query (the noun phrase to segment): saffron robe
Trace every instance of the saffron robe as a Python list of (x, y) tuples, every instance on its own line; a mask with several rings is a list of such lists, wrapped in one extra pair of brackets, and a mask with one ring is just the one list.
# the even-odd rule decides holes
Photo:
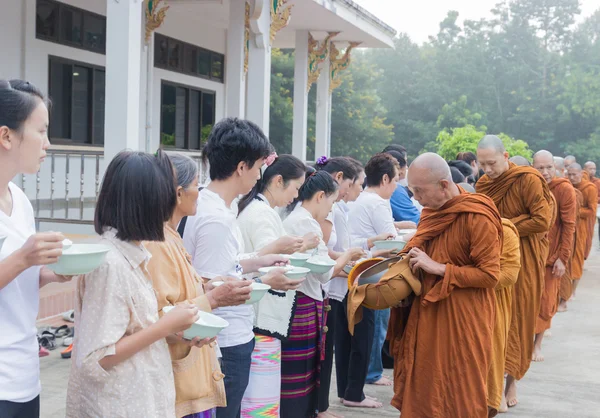
[(580, 211), (580, 216), (585, 222), (585, 249), (584, 258), (587, 259), (591, 250), (593, 237), (594, 237), (594, 225), (595, 227), (598, 199), (597, 190), (594, 184), (589, 181), (582, 180), (580, 183), (573, 186), (583, 194), (583, 205)]
[(421, 295), (416, 297), (408, 308), (392, 308), (388, 336), (394, 359), (394, 396), (391, 404), (400, 410), (403, 418), (439, 417), (476, 418), (487, 416), (487, 378), (492, 356), (492, 340), (495, 316), (495, 298), (494, 289), (499, 279), (502, 232), (501, 219), (493, 202), (487, 196), (462, 192), (437, 210), (424, 208), (416, 235), (410, 240), (403, 252), (407, 252), (412, 248), (420, 248), (435, 261), (446, 265), (445, 275), (441, 277), (419, 270), (423, 287)]
[(577, 210), (578, 217), (576, 225), (575, 244), (574, 252), (572, 257), (571, 276), (571, 280), (579, 280), (582, 276), (585, 257), (586, 233), (586, 220), (581, 214), (584, 202), (583, 194), (576, 188), (575, 188), (578, 204), (578, 212)]
[(513, 316), (509, 333), (506, 362), (506, 372), (517, 379), (521, 379), (526, 373), (530, 366), (533, 350), (533, 343), (536, 321), (539, 313), (544, 282), (545, 268), (548, 252), (548, 232), (553, 222), (554, 200), (547, 183), (537, 170), (530, 167), (521, 167), (509, 162), (509, 169), (494, 180), (485, 175), (481, 177), (476, 186), (477, 192), (487, 195), (494, 201), (502, 217), (511, 220), (517, 229), (520, 237), (521, 267), (518, 280), (513, 289)]

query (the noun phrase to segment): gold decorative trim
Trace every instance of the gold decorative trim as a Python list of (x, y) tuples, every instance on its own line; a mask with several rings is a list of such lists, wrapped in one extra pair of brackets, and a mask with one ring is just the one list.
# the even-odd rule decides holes
[(315, 40), (309, 32), (309, 43), (308, 50), (309, 54), (308, 61), (308, 69), (307, 92), (309, 92), (313, 83), (316, 82), (320, 75), (321, 68), (318, 66), (326, 60), (330, 53), (331, 39), (339, 34), (341, 32), (329, 32), (325, 40), (320, 42)]
[(353, 49), (361, 44), (361, 42), (350, 42), (343, 55), (340, 58), (340, 51), (336, 47), (334, 43), (331, 43), (330, 58), (330, 83), (329, 90), (330, 94), (343, 83), (340, 74), (340, 73), (348, 68), (351, 63), (351, 56), (350, 54)]
[(272, 46), (275, 39), (277, 33), (288, 25), (290, 20), (291, 15), (291, 11), (295, 4), (290, 5), (286, 7), (288, 0), (271, 0), (271, 5), (270, 14), (271, 18), (270, 33), (270, 45)]
[(245, 19), (244, 42), (244, 75), (246, 75), (248, 71), (249, 53), (250, 31), (250, 5), (247, 1), (245, 4)]
[(170, 6), (163, 4), (161, 8), (161, 3), (164, 3), (164, 0), (147, 0), (147, 7), (145, 11), (146, 20), (145, 31), (145, 41), (147, 45), (150, 40), (152, 33), (162, 25), (166, 16), (166, 13)]

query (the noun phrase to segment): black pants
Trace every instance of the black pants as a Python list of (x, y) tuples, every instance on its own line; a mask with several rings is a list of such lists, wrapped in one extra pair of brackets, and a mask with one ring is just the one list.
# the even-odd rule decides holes
[(337, 320), (335, 326), (335, 341), (336, 349), (335, 354), (338, 397), (353, 402), (361, 402), (366, 398), (363, 391), (367, 376), (374, 334), (374, 312), (369, 309), (363, 308), (363, 319), (355, 326), (353, 337), (348, 331), (347, 308), (347, 296), (343, 303), (335, 302), (338, 306), (332, 309), (338, 309)]
[(331, 308), (327, 313), (327, 317), (325, 339), (325, 357), (324, 361), (320, 363), (320, 382), (318, 400), (318, 408), (319, 412), (324, 412), (328, 410), (329, 406), (329, 398), (334, 352), (334, 332), (337, 312), (333, 305), (340, 303), (329, 298), (329, 305)]
[(40, 414), (40, 400), (39, 396), (28, 402), (20, 403), (0, 400), (0, 418), (39, 418)]

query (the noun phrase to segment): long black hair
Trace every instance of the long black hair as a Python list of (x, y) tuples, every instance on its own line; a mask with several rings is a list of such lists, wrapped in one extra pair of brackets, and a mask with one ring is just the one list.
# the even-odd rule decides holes
[(281, 175), (285, 186), (292, 180), (301, 178), (305, 174), (306, 166), (301, 160), (292, 155), (286, 154), (277, 157), (275, 160), (264, 172), (261, 178), (256, 184), (250, 192), (241, 198), (238, 204), (238, 215), (256, 198), (258, 194), (263, 193), (274, 177)]
[(306, 173), (306, 177), (305, 181), (299, 190), (298, 197), (287, 207), (287, 211), (290, 212), (296, 207), (297, 203), (312, 199), (318, 192), (324, 192), (326, 196), (330, 196), (338, 190), (338, 185), (330, 174), (324, 171), (316, 171), (312, 168), (309, 167)]
[(330, 158), (322, 157), (317, 160), (314, 168), (318, 171), (324, 171), (332, 175), (339, 172), (343, 172), (343, 179), (345, 180), (349, 179), (350, 180), (355, 181), (360, 173), (357, 168), (356, 164), (352, 162), (349, 158), (345, 157), (334, 157)]

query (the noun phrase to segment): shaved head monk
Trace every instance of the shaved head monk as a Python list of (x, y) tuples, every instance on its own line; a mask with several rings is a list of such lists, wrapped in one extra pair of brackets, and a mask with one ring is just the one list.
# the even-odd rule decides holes
[(578, 189), (574, 189), (576, 194), (576, 228), (574, 240), (574, 246), (571, 259), (569, 263), (567, 273), (561, 280), (560, 291), (559, 289), (560, 303), (557, 312), (566, 312), (568, 309), (567, 303), (571, 298), (576, 277), (578, 281), (582, 277), (585, 252), (585, 241), (578, 239), (578, 236), (585, 232), (584, 221), (580, 216), (580, 211), (583, 204), (583, 195)]
[(530, 162), (524, 157), (522, 156), (515, 156), (511, 158), (510, 157), (509, 161), (519, 166), (531, 166)]
[(571, 164), (576, 163), (576, 157), (572, 155), (569, 155), (564, 158), (564, 162), (565, 168), (568, 168)]
[(500, 216), (492, 200), (485, 196), (462, 191), (453, 182), (448, 164), (438, 154), (426, 153), (414, 160), (409, 169), (408, 184), (416, 199), (424, 208), (418, 230), (402, 252), (409, 255), (411, 269), (420, 274), (423, 288), (421, 295), (393, 309), (388, 330), (391, 350), (394, 354), (394, 394), (392, 405), (399, 409), (403, 418), (438, 417), (483, 417), (488, 415), (487, 390), (486, 384), (492, 355), (492, 340), (495, 315), (495, 300), (494, 289), (499, 280), (502, 227)]
[(556, 157), (553, 157), (555, 169), (556, 171), (556, 176), (560, 178), (566, 178), (565, 167), (564, 158), (554, 156)]
[(590, 181), (595, 185), (598, 190), (598, 196), (600, 200), (600, 180), (596, 176), (596, 165), (593, 161), (589, 161), (584, 164), (584, 170), (588, 173), (589, 177), (589, 181)]
[[(583, 204), (580, 209), (580, 219), (583, 221), (581, 227), (577, 229), (577, 240), (584, 242), (584, 259), (587, 259), (591, 250), (598, 201), (598, 195), (597, 190), (593, 183), (583, 179), (583, 170), (579, 164), (575, 163), (568, 167), (568, 175), (569, 179), (575, 188), (581, 192), (583, 196)], [(574, 281), (573, 286), (573, 296), (576, 296), (576, 291), (581, 276), (573, 277)]]
[(492, 198), (502, 217), (512, 220), (520, 235), (521, 267), (518, 280), (514, 287), (513, 308), (513, 319), (511, 323), (507, 348), (506, 369), (507, 375), (506, 399), (509, 407), (517, 405), (516, 380), (523, 378), (529, 368), (532, 356), (536, 320), (539, 313), (545, 274), (545, 265), (548, 253), (548, 241), (547, 234), (552, 223), (554, 200), (547, 183), (537, 171), (530, 167), (520, 167), (508, 161), (508, 155), (500, 138), (493, 135), (487, 135), (479, 143), (477, 153), (479, 163), (485, 174), (476, 184), (476, 191)]
[(552, 153), (543, 150), (536, 153), (533, 158), (533, 165), (547, 182), (556, 202), (556, 218), (549, 234), (549, 251), (546, 263), (544, 290), (542, 296), (540, 311), (536, 324), (534, 350), (532, 357), (532, 361), (543, 361), (542, 346), (545, 331), (550, 329), (552, 319), (558, 308), (561, 280), (567, 272), (567, 267), (572, 256), (575, 236), (577, 203), (575, 190), (568, 179), (557, 178)]

